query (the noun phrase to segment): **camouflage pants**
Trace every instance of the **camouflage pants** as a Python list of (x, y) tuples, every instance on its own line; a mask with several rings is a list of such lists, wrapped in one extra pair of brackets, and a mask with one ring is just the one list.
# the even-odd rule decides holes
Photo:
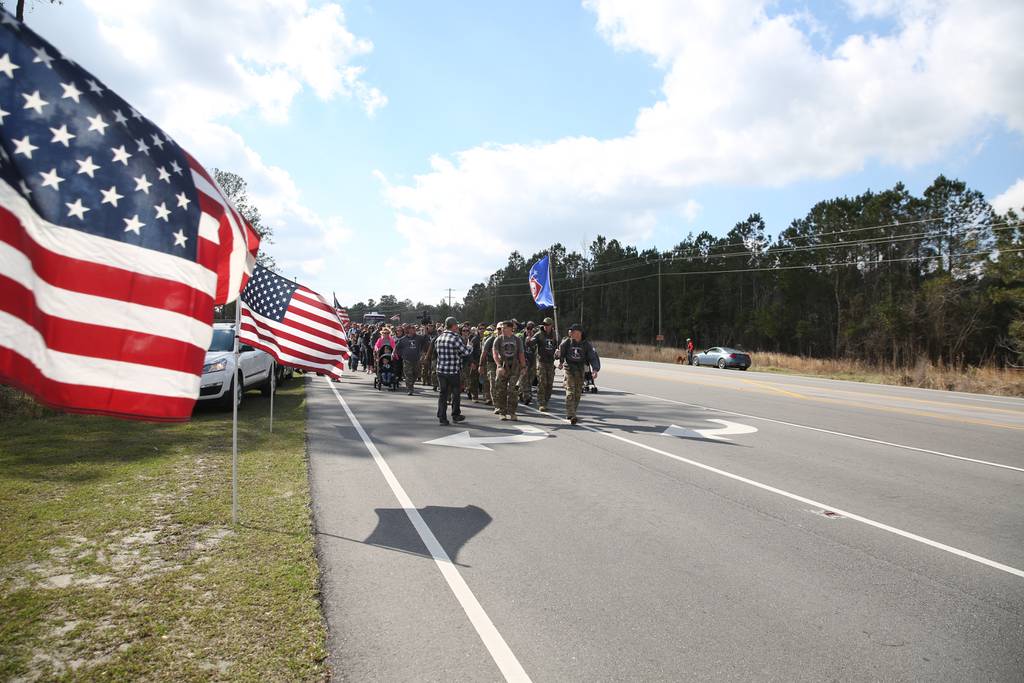
[(407, 360), (403, 362), (403, 370), (406, 387), (408, 390), (412, 390), (414, 386), (416, 378), (420, 373), (420, 364), (418, 360), (411, 361)]
[(551, 396), (555, 372), (555, 368), (554, 363), (546, 363), (538, 360), (536, 371), (538, 379), (538, 401), (541, 406), (547, 406)]
[(582, 367), (575, 369), (569, 365), (565, 365), (566, 414), (569, 419), (577, 416), (577, 408), (581, 398), (584, 384), (584, 370)]
[(533, 383), (534, 379), (537, 375), (535, 358), (532, 362), (529, 358), (527, 361), (527, 371), (520, 388), (521, 394), (521, 400), (525, 402), (527, 398), (533, 397)]
[(425, 385), (429, 384), (430, 380), (430, 370), (431, 368), (430, 363), (427, 358), (427, 354), (422, 354), (420, 362), (420, 382)]
[(495, 377), (496, 365), (492, 362), (486, 364), (484, 373), (482, 373), (483, 379), (483, 394), (486, 400), (492, 404), (494, 404), (494, 389), (496, 385)]
[(494, 387), (494, 404), (503, 414), (514, 415), (518, 406), (520, 373), (522, 369), (517, 361), (498, 368), (495, 374)]
[(469, 363), (463, 365), (461, 376), (461, 391), (467, 392), (471, 398), (477, 398), (479, 394), (479, 374), (475, 368), (472, 369)]

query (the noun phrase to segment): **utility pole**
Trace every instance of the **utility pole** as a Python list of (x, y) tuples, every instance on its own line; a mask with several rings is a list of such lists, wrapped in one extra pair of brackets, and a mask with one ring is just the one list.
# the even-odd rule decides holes
[(580, 318), (579, 322), (582, 327), (584, 320), (585, 289), (586, 285), (586, 265), (584, 262), (582, 273), (582, 286), (580, 306)]
[(661, 346), (664, 339), (662, 324), (662, 288), (661, 284), (662, 264), (663, 259), (659, 253), (658, 268), (658, 332), (656, 338), (657, 346)]
[(448, 288), (448, 304), (450, 310), (452, 306), (452, 288)]

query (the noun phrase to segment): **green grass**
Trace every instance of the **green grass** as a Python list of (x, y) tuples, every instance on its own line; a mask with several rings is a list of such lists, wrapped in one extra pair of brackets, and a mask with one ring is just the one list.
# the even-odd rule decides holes
[(203, 407), (187, 424), (167, 425), (58, 414), (25, 406), (21, 413), (3, 412), (0, 430), (0, 679), (57, 680), (325, 680), (325, 629), (318, 602), (318, 574), (311, 531), (304, 439), (305, 409), (301, 380), (293, 380), (275, 399), (274, 435), (267, 433), (268, 400), (248, 393), (239, 415), (239, 476), (240, 526), (231, 529), (231, 414)]

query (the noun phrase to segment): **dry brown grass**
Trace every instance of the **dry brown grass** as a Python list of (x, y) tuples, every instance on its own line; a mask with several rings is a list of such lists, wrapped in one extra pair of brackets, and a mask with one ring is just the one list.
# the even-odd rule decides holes
[[(752, 352), (752, 368), (760, 371), (813, 376), (872, 383), (1009, 396), (1024, 397), (1024, 371), (987, 366), (983, 367), (952, 368), (923, 361), (911, 368), (880, 367), (852, 359), (817, 359), (772, 352)], [(596, 342), (602, 357), (674, 363), (681, 359), (685, 362), (686, 354), (684, 349), (672, 347), (657, 348), (649, 345)]]

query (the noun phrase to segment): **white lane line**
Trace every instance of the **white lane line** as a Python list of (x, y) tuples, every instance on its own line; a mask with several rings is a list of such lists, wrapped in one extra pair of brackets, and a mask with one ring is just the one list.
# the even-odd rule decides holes
[[(844, 517), (876, 528), (956, 555), (1019, 577), (1024, 579), (1024, 571), (952, 546), (891, 526), (826, 503), (821, 502), (708, 465), (659, 449), (595, 427), (580, 424), (576, 426), (590, 431), (728, 478), (814, 507), (835, 512)], [(561, 418), (538, 411), (529, 406), (524, 406), (537, 413), (564, 422), (568, 422)]]
[(388, 484), (427, 548), (450, 588), (504, 677), (506, 681), (531, 681), (518, 660), (494, 625), (433, 533), (352, 411), (329, 379), (325, 379), (367, 448)]
[(759, 420), (792, 427), (881, 445), (963, 461), (1020, 472), (1024, 473), (1024, 468), (978, 459), (961, 456), (933, 450), (835, 431), (821, 428), (717, 408), (642, 393), (606, 387), (614, 391), (620, 391), (626, 394), (644, 397), (649, 399), (682, 405), (725, 414)]

